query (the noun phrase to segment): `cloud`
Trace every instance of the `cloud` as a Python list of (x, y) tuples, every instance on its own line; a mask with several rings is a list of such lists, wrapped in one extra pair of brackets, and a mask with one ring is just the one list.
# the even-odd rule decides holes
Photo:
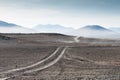
[(90, 24), (97, 24), (105, 26), (120, 26), (120, 15), (119, 17), (120, 11), (120, 0), (0, 0), (0, 19), (3, 20), (10, 22), (11, 22), (22, 25), (26, 27), (30, 27), (34, 26), (38, 24), (60, 24), (64, 26), (66, 26), (75, 27), (75, 28)]
[(20, 7), (29, 9), (32, 8), (47, 8), (58, 9), (65, 10), (63, 9), (68, 10), (76, 10), (74, 9), (79, 10), (84, 10), (82, 9), (87, 10), (92, 10), (90, 9), (94, 10), (92, 9), (97, 10), (97, 9), (101, 10), (105, 10), (109, 11), (107, 10), (112, 10), (116, 11), (119, 10), (120, 6), (119, 3), (120, 5), (120, 0), (16, 0), (18, 1), (14, 0), (1, 0), (0, 3), (2, 4), (6, 4), (12, 6)]

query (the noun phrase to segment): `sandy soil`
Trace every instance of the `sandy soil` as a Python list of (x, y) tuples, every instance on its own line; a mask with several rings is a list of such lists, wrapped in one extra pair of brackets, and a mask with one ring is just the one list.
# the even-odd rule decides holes
[[(73, 41), (74, 39), (74, 37), (73, 36), (69, 36), (58, 34), (31, 34), (27, 35), (23, 34), (3, 34), (11, 39), (7, 40), (1, 38), (0, 43), (0, 72), (21, 67), (30, 65), (42, 60), (49, 56), (59, 47), (68, 46), (62, 57), (58, 62), (51, 66), (47, 68), (42, 70), (38, 70), (30, 73), (25, 73), (15, 77), (8, 79), (11, 80), (120, 80), (120, 49), (119, 45), (116, 45), (117, 43), (119, 44), (119, 41), (117, 40), (108, 40), (94, 39), (85, 38), (84, 40), (80, 38), (79, 37), (80, 42), (66, 43), (66, 41)], [(108, 42), (106, 43), (108, 44), (99, 44), (101, 43), (105, 42), (104, 43)], [(92, 43), (91, 45), (91, 41), (92, 39)], [(49, 60), (52, 61), (53, 59)], [(98, 44), (97, 41), (97, 40), (98, 40)]]

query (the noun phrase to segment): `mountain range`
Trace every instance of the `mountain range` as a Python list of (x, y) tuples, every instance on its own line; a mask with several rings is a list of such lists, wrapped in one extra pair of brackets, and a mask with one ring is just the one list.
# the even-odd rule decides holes
[(56, 33), (69, 34), (70, 31), (71, 33), (74, 29), (69, 27), (65, 27), (60, 25), (54, 25), (49, 24), (45, 25), (38, 25), (34, 27), (35, 30), (41, 33)]
[(108, 29), (108, 28), (103, 27), (99, 25), (88, 25), (78, 29), (74, 29), (69, 27), (65, 27), (61, 25), (53, 25), (49, 24), (45, 25), (38, 25), (30, 29), (31, 28), (26, 28), (16, 24), (4, 22), (5, 21), (0, 21), (0, 33), (58, 33), (70, 35), (79, 36), (88, 37), (103, 38), (113, 38), (113, 37), (115, 38), (119, 36), (119, 33), (116, 33), (119, 31), (117, 31), (113, 28)]
[(0, 27), (14, 27), (19, 25), (17, 25), (12, 23), (8, 23), (3, 21), (0, 21)]
[(0, 21), (0, 33), (35, 33), (37, 31), (27, 28), (23, 27), (19, 25), (15, 24), (2, 21)]
[(85, 26), (76, 30), (74, 33), (74, 35), (79, 36), (92, 37), (99, 38), (103, 37), (101, 38), (106, 38), (106, 35), (108, 37), (115, 34), (115, 32), (113, 32), (113, 31), (101, 26), (97, 25), (88, 25), (86, 26)]

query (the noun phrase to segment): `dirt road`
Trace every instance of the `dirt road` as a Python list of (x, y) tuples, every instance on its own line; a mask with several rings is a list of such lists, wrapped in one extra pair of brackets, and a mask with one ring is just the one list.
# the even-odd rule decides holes
[[(0, 72), (0, 80), (8, 80), (9, 78), (13, 78), (13, 77), (21, 75), (27, 73), (32, 73), (33, 72), (42, 70), (47, 68), (53, 65), (59, 61), (61, 59), (65, 52), (68, 47), (69, 46), (62, 46), (64, 47), (59, 47), (48, 57), (34, 64), (28, 66), (15, 69), (7, 70), (9, 71)], [(78, 38), (80, 37), (75, 37), (74, 40), (74, 42), (79, 42)]]
[(60, 47), (58, 48), (48, 57), (36, 63), (26, 67), (19, 68), (6, 71), (2, 72), (0, 72), (0, 80), (6, 80), (10, 78), (11, 76), (11, 78), (25, 73), (32, 72), (40, 70), (42, 70), (51, 66), (55, 64), (55, 62), (56, 64), (58, 60), (59, 62), (59, 60), (63, 55), (65, 51), (67, 48), (68, 47)]

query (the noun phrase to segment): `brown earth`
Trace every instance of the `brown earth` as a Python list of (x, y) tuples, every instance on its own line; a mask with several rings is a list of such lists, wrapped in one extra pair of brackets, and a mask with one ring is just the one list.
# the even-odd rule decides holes
[(43, 59), (44, 59), (54, 52), (56, 49), (57, 48), (61, 46), (68, 46), (68, 47), (65, 52), (61, 59), (55, 64), (52, 66), (43, 70), (37, 71), (30, 73), (20, 75), (10, 79), (8, 80), (120, 80), (120, 44), (119, 46), (120, 41), (116, 40), (99, 39), (87, 38), (79, 38), (80, 42), (79, 43), (73, 42), (75, 43), (67, 43), (67, 41), (74, 41), (74, 36), (68, 36), (60, 34), (56, 34), (52, 33), (54, 34), (0, 34), (6, 37), (8, 37), (10, 38), (6, 40), (6, 39), (1, 38), (0, 43), (0, 72), (5, 71), (11, 69), (17, 68), (30, 65), (35, 63)]

